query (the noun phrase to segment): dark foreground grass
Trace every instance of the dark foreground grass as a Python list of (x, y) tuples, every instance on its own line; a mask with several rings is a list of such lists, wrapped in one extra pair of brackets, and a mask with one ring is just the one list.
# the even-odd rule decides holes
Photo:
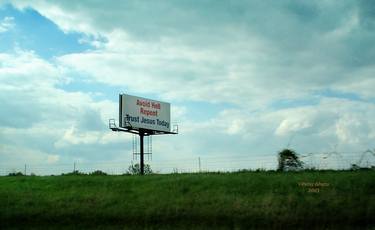
[(0, 177), (0, 229), (7, 228), (52, 228), (73, 229), (92, 228), (115, 229), (240, 229), (262, 228), (281, 229), (299, 228), (332, 229), (374, 228), (375, 224), (375, 171), (330, 171), (328, 172), (291, 172), (287, 173), (265, 172), (232, 173), (220, 174), (182, 174), (138, 176), (59, 176), (37, 177)]

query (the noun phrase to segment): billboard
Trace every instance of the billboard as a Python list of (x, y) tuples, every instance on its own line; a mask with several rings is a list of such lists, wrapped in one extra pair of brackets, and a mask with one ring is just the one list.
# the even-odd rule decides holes
[(129, 95), (125, 94), (119, 94), (119, 123), (120, 127), (127, 127), (131, 126), (132, 128), (137, 130), (142, 129), (157, 131), (161, 131), (170, 132), (170, 103), (163, 102)]

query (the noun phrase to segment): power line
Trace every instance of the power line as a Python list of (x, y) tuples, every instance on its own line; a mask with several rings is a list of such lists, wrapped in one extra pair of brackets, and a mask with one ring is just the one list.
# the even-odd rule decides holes
[[(236, 155), (212, 155), (206, 156), (202, 155), (197, 157), (171, 159), (167, 160), (160, 159), (148, 163), (156, 170), (160, 170), (166, 172), (171, 172), (172, 170), (196, 172), (203, 171), (210, 171), (250, 169), (263, 168), (276, 169), (277, 165), (277, 154), (271, 155), (252, 154), (235, 156)], [(22, 172), (29, 175), (34, 174), (46, 175), (51, 174), (58, 175), (58, 174), (70, 172), (74, 170), (87, 173), (97, 170), (113, 174), (120, 174), (125, 173), (132, 161), (97, 161), (95, 162), (80, 162), (66, 163), (44, 164), (8, 164), (4, 163), (0, 164), (0, 175), (6, 175), (12, 172)], [(338, 169), (349, 168), (355, 164), (361, 167), (370, 167), (375, 165), (375, 150), (367, 150), (363, 151), (335, 151), (300, 154), (301, 160), (309, 167), (314, 167), (320, 169)]]

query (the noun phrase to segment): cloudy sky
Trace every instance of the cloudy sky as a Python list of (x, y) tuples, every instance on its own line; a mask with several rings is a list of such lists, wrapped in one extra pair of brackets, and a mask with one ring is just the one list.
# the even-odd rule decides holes
[[(47, 165), (69, 164), (76, 162), (91, 164), (98, 162), (130, 162), (132, 158), (132, 135), (111, 132), (108, 128), (108, 119), (118, 117), (118, 93), (125, 93), (170, 102), (172, 106), (172, 121), (178, 123), (180, 134), (173, 136), (158, 136), (153, 138), (153, 164), (172, 162), (183, 168), (184, 159), (221, 159), (228, 163), (238, 163), (242, 159), (254, 159), (258, 156), (270, 156), (288, 145), (302, 154), (332, 151), (356, 152), (375, 148), (375, 3), (368, 1), (337, 0), (305, 1), (129, 1), (0, 1), (0, 165), (42, 164)], [(264, 157), (258, 159), (267, 165), (271, 161)]]

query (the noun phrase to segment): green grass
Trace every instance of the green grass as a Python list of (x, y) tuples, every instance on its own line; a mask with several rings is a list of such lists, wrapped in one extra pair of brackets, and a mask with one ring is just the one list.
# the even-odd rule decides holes
[[(130, 229), (137, 228), (158, 229), (162, 228), (173, 229), (179, 228), (190, 229), (233, 229), (270, 228), (274, 229), (307, 228), (323, 229), (328, 228), (371, 228), (375, 226), (375, 171), (328, 171), (326, 172), (291, 172), (287, 173), (267, 172), (184, 174), (138, 176), (57, 176), (35, 177), (0, 177), (0, 229), (25, 227), (30, 228), (75, 228)], [(299, 186), (301, 182), (312, 183), (316, 182), (327, 183), (329, 187), (317, 187), (320, 191), (308, 192), (309, 187)]]

